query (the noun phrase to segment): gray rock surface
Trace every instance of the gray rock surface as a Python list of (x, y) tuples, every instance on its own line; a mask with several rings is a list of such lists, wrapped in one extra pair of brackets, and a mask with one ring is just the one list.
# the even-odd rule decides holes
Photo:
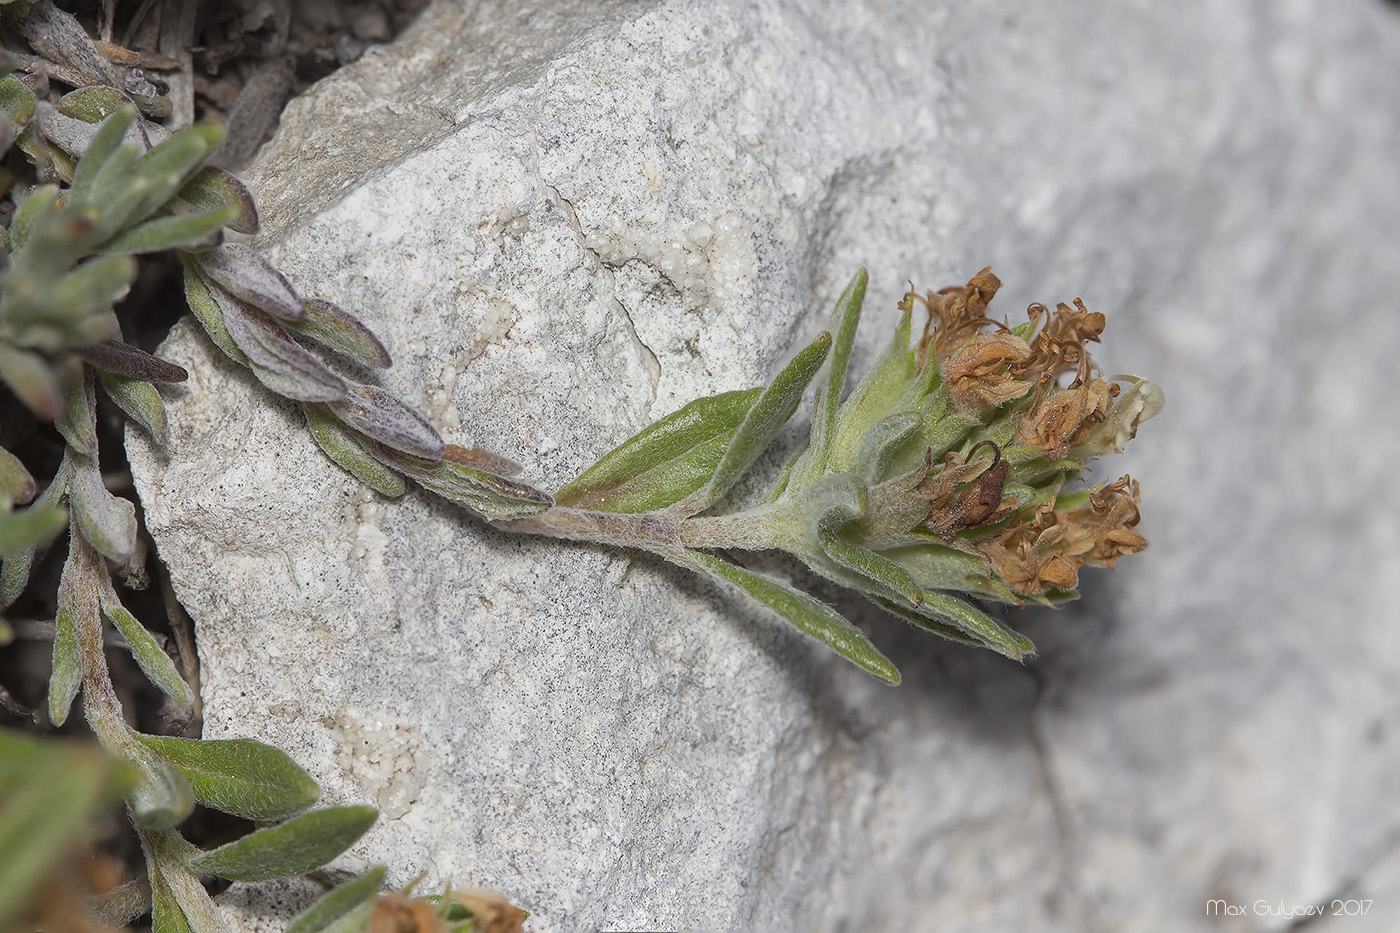
[[(394, 878), (499, 888), (530, 911), (534, 930), (682, 927), (1028, 930), (1281, 930), (1294, 921), (1279, 910), (1370, 897), (1367, 916), (1326, 916), (1313, 929), (1399, 929), (1400, 629), (1386, 582), (1400, 579), (1394, 496), (1400, 221), (1400, 13), (1381, 1), (1152, 4), (999, 2), (518, 3), (433, 4), (412, 30), (297, 100), (247, 176), (265, 213), (264, 246), (299, 289), (354, 309), (384, 337), (397, 362), (383, 384), (428, 413), (451, 441), (488, 447), (528, 465), (529, 478), (553, 488), (628, 434), (694, 397), (759, 382), (818, 329), (843, 282), (863, 263), (873, 276), (857, 370), (883, 342), (906, 280), (937, 288), (991, 264), (1006, 282), (998, 313), (1077, 296), (1110, 315), (1103, 364), (1155, 378), (1169, 402), (1119, 465), (1143, 481), (1149, 552), (1087, 579), (1082, 604), (1019, 616), (1043, 653), (1026, 667), (923, 637), (828, 588), (817, 592), (857, 616), (906, 675), (901, 689), (883, 688), (740, 599), (646, 557), (503, 535), (417, 490), (397, 502), (375, 498), (319, 455), (296, 416), (182, 324), (164, 348), (193, 378), (169, 396), (173, 442), (167, 459), (134, 433), (128, 444), (148, 523), (199, 629), (208, 737), (253, 735), (290, 749), (338, 801), (373, 801), (385, 815), (353, 857), (389, 863)], [(1232, 919), (1207, 918), (1212, 897), (1240, 909)]]

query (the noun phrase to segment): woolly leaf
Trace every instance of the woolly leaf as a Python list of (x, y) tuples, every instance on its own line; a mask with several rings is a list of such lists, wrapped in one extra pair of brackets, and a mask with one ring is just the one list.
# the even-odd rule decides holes
[(283, 751), (251, 739), (201, 740), (137, 734), (136, 738), (173, 765), (189, 780), (196, 798), (203, 805), (250, 820), (265, 821), (281, 819), (305, 809), (315, 803), (321, 793), (318, 784)]
[(258, 233), (259, 223), (258, 215), (253, 197), (237, 178), (227, 172), (212, 166), (205, 166), (179, 191), (179, 198), (203, 210), (213, 210), (224, 207), (233, 207), (236, 213), (227, 225), (239, 233), (252, 234)]
[(361, 433), (393, 449), (427, 460), (437, 460), (442, 457), (446, 446), (439, 434), (423, 417), (381, 388), (348, 382), (343, 399), (329, 402), (326, 407), (334, 416)]
[(149, 829), (167, 829), (185, 820), (193, 810), (195, 799), (190, 783), (175, 767), (154, 752), (133, 741), (126, 747), (139, 775), (137, 785), (128, 798), (133, 818), (143, 827)]
[(215, 345), (234, 361), (246, 366), (251, 365), (247, 357), (237, 346), (230, 335), (220, 305), (214, 298), (210, 286), (204, 279), (191, 259), (184, 257), (184, 282), (187, 304)]
[(64, 386), (64, 415), (55, 422), (55, 427), (73, 449), (88, 455), (95, 455), (99, 449), (95, 423), (95, 393), (91, 382), (81, 366), (66, 367), (67, 382)]
[(60, 532), (67, 525), (67, 512), (59, 508), (34, 507), (16, 512), (0, 513), (0, 555), (8, 555), (18, 551), (33, 548), (47, 541)]
[(694, 569), (704, 571), (741, 589), (772, 609), (804, 633), (815, 638), (877, 678), (890, 685), (897, 685), (900, 681), (898, 670), (869, 640), (860, 630), (830, 607), (811, 596), (770, 578), (753, 572), (712, 555), (697, 551), (688, 551), (674, 559)]
[(94, 183), (101, 169), (115, 154), (122, 144), (137, 114), (136, 107), (128, 105), (117, 110), (101, 122), (78, 163), (68, 195), (69, 201), (83, 201), (90, 195)]
[(222, 241), (221, 229), (238, 214), (235, 207), (230, 206), (197, 213), (175, 214), (146, 221), (112, 238), (102, 248), (102, 252), (109, 254), (137, 254), (178, 248), (189, 250), (209, 249), (218, 246)]
[(75, 523), (85, 539), (103, 555), (115, 561), (123, 562), (129, 558), (135, 546), (136, 522), (133, 502), (111, 494), (104, 486), (96, 461), (90, 457), (74, 454), (74, 470), (70, 482), (69, 499)]
[(149, 382), (101, 372), (99, 377), (107, 394), (130, 417), (144, 428), (156, 443), (164, 447), (168, 442), (166, 413), (161, 395)]
[(37, 487), (32, 476), (20, 460), (4, 448), (0, 446), (0, 489), (12, 503), (26, 503), (34, 497)]
[(824, 332), (809, 346), (797, 354), (756, 401), (737, 430), (713, 475), (706, 485), (681, 504), (689, 515), (702, 511), (720, 499), (763, 452), (794, 412), (805, 390), (825, 360), (832, 344), (832, 335)]
[(846, 373), (868, 282), (868, 273), (862, 268), (855, 275), (837, 302), (828, 325), (828, 332), (833, 335), (834, 341), (828, 374), (818, 393), (812, 420), (810, 449), (814, 464), (825, 465), (835, 434), (838, 411), (845, 385)]
[(228, 243), (215, 249), (198, 255), (195, 259), (202, 273), (211, 281), (223, 286), (230, 294), (276, 317), (289, 321), (301, 321), (305, 316), (304, 304), (287, 280), (263, 256), (244, 244)]
[(739, 426), (763, 392), (761, 387), (697, 399), (633, 436), (606, 455), (555, 495), (556, 504), (617, 513), (637, 513), (667, 507), (697, 491), (712, 477)]
[(59, 727), (66, 722), (72, 703), (80, 688), (82, 679), (82, 666), (76, 631), (75, 610), (70, 599), (65, 599), (64, 589), (61, 584), (59, 594), (59, 603), (56, 615), (51, 672), (48, 697), (48, 713), (50, 722)]
[(23, 403), (41, 418), (52, 420), (59, 418), (64, 412), (63, 393), (57, 378), (44, 359), (36, 353), (17, 348), (0, 339), (0, 377)]
[(362, 875), (342, 883), (328, 892), (290, 922), (284, 933), (358, 933), (365, 929), (378, 898), (386, 872), (385, 867), (379, 866)]
[(144, 220), (174, 197), (213, 154), (225, 135), (224, 128), (216, 124), (201, 124), (183, 128), (147, 152), (133, 167), (128, 182), (146, 188), (144, 196), (138, 201), (123, 222), (123, 226)]
[(467, 451), (456, 447), (447, 447), (441, 460), (435, 462), (416, 459), (379, 444), (375, 454), (429, 490), (473, 509), (493, 520), (517, 519), (544, 512), (554, 501), (542, 491), (464, 462)]
[(336, 463), (356, 477), (382, 494), (392, 498), (403, 494), (406, 488), (405, 480), (399, 473), (373, 456), (365, 445), (355, 433), (347, 429), (321, 405), (313, 403), (302, 403), (311, 435), (321, 449)]
[(831, 510), (818, 522), (817, 537), (825, 553), (838, 564), (897, 594), (913, 605), (922, 601), (922, 591), (909, 572), (894, 562), (876, 552), (852, 543), (841, 536), (841, 529), (852, 517), (838, 510)]
[(324, 402), (339, 400), (347, 394), (347, 383), (299, 345), (277, 324), (259, 310), (215, 285), (211, 293), (222, 313), (223, 322), (230, 337), (244, 355), (258, 380), (280, 395), (294, 400)]
[(369, 367), (384, 368), (391, 365), (390, 355), (375, 335), (357, 318), (328, 301), (313, 299), (304, 302), (305, 318), (296, 322), (287, 321), (286, 325), (296, 332), (311, 338), (332, 349), (339, 351)]
[(155, 382), (184, 382), (188, 377), (188, 372), (183, 368), (118, 340), (107, 340), (78, 350), (77, 355), (97, 369), (120, 376)]
[(124, 637), (130, 652), (145, 676), (164, 693), (182, 705), (193, 703), (193, 695), (171, 659), (159, 646), (151, 634), (121, 603), (109, 580), (104, 576), (98, 590), (99, 601), (102, 611)]
[(340, 806), (311, 811), (281, 824), (257, 830), (229, 844), (207, 852), (191, 860), (190, 867), (197, 871), (237, 881), (260, 881), (306, 873), (333, 859), (360, 838), (378, 818), (378, 810), (367, 806)]

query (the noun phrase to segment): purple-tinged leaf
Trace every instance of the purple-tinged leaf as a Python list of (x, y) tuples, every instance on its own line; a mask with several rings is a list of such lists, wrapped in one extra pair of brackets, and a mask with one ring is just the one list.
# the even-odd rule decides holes
[(278, 325), (256, 308), (242, 301), (215, 284), (210, 293), (222, 312), (223, 321), (232, 340), (247, 358), (257, 378), (266, 386), (284, 397), (301, 401), (330, 402), (345, 398), (347, 391), (347, 383), (326, 367), (299, 345)]
[(205, 166), (179, 192), (180, 198), (204, 210), (211, 210), (226, 206), (237, 207), (235, 217), (227, 223), (230, 228), (240, 233), (255, 234), (259, 228), (259, 220), (255, 202), (251, 194), (243, 184), (231, 174), (213, 166)]
[(319, 299), (310, 299), (305, 302), (305, 317), (299, 322), (287, 322), (287, 326), (297, 332), (345, 354), (369, 367), (386, 368), (392, 364), (389, 354), (377, 337), (357, 318), (330, 302)]
[(76, 354), (97, 369), (120, 376), (154, 382), (182, 382), (187, 380), (189, 374), (184, 368), (155, 356), (119, 340), (111, 339), (79, 349)]
[(348, 390), (342, 400), (327, 404), (328, 410), (346, 424), (363, 434), (391, 448), (425, 459), (435, 461), (442, 457), (446, 445), (435, 429), (420, 415), (381, 388), (348, 382)]
[(289, 321), (301, 321), (305, 316), (304, 304), (290, 284), (263, 256), (244, 244), (229, 243), (212, 250), (193, 257), (207, 279), (222, 286), (235, 296), (276, 317)]

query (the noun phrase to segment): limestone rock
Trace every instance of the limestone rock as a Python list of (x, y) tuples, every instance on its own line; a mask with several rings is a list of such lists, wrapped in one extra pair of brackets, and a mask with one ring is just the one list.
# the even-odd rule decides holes
[[(843, 282), (862, 264), (873, 277), (855, 370), (884, 342), (907, 279), (924, 288), (960, 282), (989, 263), (1006, 282), (996, 313), (1079, 296), (1110, 319), (1100, 361), (1159, 381), (1169, 404), (1118, 464), (1143, 482), (1149, 553), (1089, 578), (1081, 605), (1020, 616), (1043, 655), (1024, 667), (919, 635), (828, 588), (817, 592), (857, 616), (906, 675), (902, 688), (884, 689), (747, 602), (644, 556), (502, 535), (420, 490), (390, 502), (367, 492), (318, 453), (296, 414), (219, 356), (193, 325), (179, 326), (163, 351), (192, 374), (169, 398), (172, 440), (167, 458), (134, 432), (128, 443), (148, 525), (199, 628), (207, 737), (254, 736), (287, 748), (340, 801), (372, 801), (385, 815), (352, 856), (389, 864), (393, 879), (498, 888), (532, 913), (532, 928), (1199, 929), (1211, 898), (1246, 907), (1231, 929), (1282, 929), (1275, 908), (1393, 889), (1400, 754), (1400, 632), (1383, 580), (1400, 578), (1388, 473), (1400, 459), (1390, 378), (1397, 331), (1400, 125), (1400, 18), (1386, 3), (1138, 4), (757, 2), (532, 3), (434, 3), (413, 29), (295, 101), (248, 176), (266, 218), (263, 246), (303, 294), (328, 298), (363, 316), (396, 358), (382, 384), (429, 414), (451, 442), (484, 446), (527, 464), (527, 478), (553, 489), (636, 429), (698, 396), (758, 383), (820, 327)], [(1400, 901), (1378, 897), (1367, 918), (1327, 918), (1346, 931), (1395, 927)]]

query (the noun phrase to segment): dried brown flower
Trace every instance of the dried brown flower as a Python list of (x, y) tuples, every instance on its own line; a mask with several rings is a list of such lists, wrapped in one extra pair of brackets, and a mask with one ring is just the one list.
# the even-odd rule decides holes
[(964, 461), (955, 453), (949, 453), (943, 470), (936, 475), (925, 478), (918, 491), (929, 499), (931, 508), (924, 524), (946, 539), (951, 539), (960, 531), (981, 524), (990, 524), (1005, 518), (1016, 508), (1017, 500), (1002, 494), (1010, 464), (1000, 458), (1000, 451), (990, 442), (983, 442), (992, 446), (995, 453), (993, 460), (973, 460)]
[(971, 279), (966, 286), (952, 286), (923, 297), (911, 291), (905, 295), (900, 307), (912, 307), (912, 301), (919, 301), (929, 312), (919, 346), (917, 361), (920, 368), (926, 363), (931, 343), (937, 360), (943, 360), (981, 330), (984, 325), (997, 325), (985, 316), (986, 308), (1001, 286), (1000, 280), (986, 267)]
[(1019, 337), (1009, 332), (975, 335), (943, 362), (943, 379), (959, 409), (970, 414), (976, 414), (990, 406), (999, 406), (1023, 396), (1030, 390), (1032, 383), (1014, 378), (1017, 367), (1030, 358), (1031, 348)]
[(1092, 428), (1105, 419), (1111, 397), (1118, 394), (1118, 387), (1102, 379), (1095, 379), (1085, 384), (1078, 384), (1053, 394), (1038, 396), (1029, 411), (1025, 413), (1017, 429), (1016, 439), (1025, 446), (1043, 450), (1047, 459), (1061, 459), (1067, 455), (1071, 446), (1087, 437)]

